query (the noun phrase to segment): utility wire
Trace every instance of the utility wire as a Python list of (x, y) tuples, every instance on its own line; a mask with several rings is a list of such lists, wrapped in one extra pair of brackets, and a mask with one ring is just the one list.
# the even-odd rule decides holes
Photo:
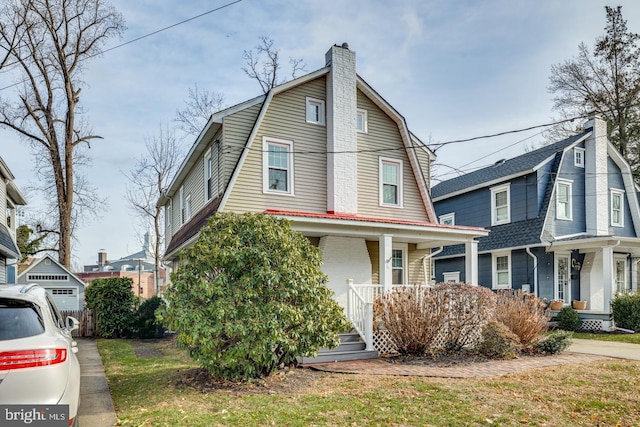
[[(165, 31), (202, 17), (241, 2), (243, 0), (236, 0), (210, 10), (176, 23), (151, 32), (136, 38), (117, 45), (88, 56), (81, 59), (79, 62), (90, 59), (105, 53), (115, 50)], [(2, 91), (16, 86), (27, 81), (27, 79), (22, 80), (22, 81), (0, 88), (0, 91)], [(15, 62), (8, 65), (14, 65), (19, 62)]]

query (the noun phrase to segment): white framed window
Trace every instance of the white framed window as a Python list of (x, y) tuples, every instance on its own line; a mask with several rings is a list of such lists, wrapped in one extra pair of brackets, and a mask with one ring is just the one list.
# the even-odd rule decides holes
[(614, 256), (615, 270), (615, 291), (618, 293), (625, 292), (629, 288), (627, 278), (628, 277), (626, 256), (618, 255), (620, 256)]
[(440, 224), (449, 225), (455, 225), (455, 213), (450, 213), (439, 216), (439, 220)]
[(306, 97), (306, 122), (315, 124), (324, 125), (325, 123), (325, 101), (316, 98)]
[(180, 225), (183, 225), (186, 221), (185, 202), (184, 189), (182, 185), (179, 190), (179, 199), (180, 219)]
[(293, 141), (290, 141), (267, 137), (263, 137), (263, 192), (267, 193), (294, 194), (293, 165)]
[(554, 265), (555, 275), (555, 299), (563, 301), (567, 304), (571, 302), (570, 272), (571, 261), (570, 258), (570, 254), (556, 253), (554, 257), (555, 261)]
[(585, 166), (585, 148), (575, 147), (574, 150), (574, 166), (582, 168), (586, 167)]
[(506, 252), (504, 253), (498, 253), (492, 254), (492, 274), (493, 278), (492, 289), (511, 289), (511, 270), (510, 253)]
[(402, 207), (403, 203), (403, 164), (401, 160), (379, 157), (379, 202), (381, 206)]
[(393, 244), (392, 249), (392, 255), (391, 259), (392, 267), (392, 284), (397, 285), (404, 284), (408, 283), (407, 261), (408, 245), (406, 244)]
[(496, 225), (505, 224), (510, 222), (510, 184), (507, 184), (495, 187), (490, 189), (491, 193), (491, 216), (492, 225)]
[(185, 222), (190, 220), (192, 211), (191, 208), (191, 194), (188, 194), (185, 199)]
[(567, 180), (558, 180), (556, 186), (556, 218), (563, 220), (572, 220), (572, 182)]
[(459, 270), (454, 272), (443, 272), (443, 281), (446, 283), (451, 282), (455, 283), (459, 283), (460, 281), (460, 274)]
[(58, 288), (54, 289), (51, 289), (51, 294), (54, 295), (73, 295), (75, 294), (74, 289), (70, 288)]
[(213, 197), (213, 193), (212, 170), (213, 164), (212, 160), (211, 149), (210, 147), (206, 152), (204, 158), (204, 180), (205, 198), (205, 202), (209, 200)]
[(168, 204), (165, 207), (165, 223), (166, 227), (170, 229), (172, 224), (172, 213), (173, 215), (172, 208), (172, 199), (170, 199)]
[(367, 110), (359, 109), (357, 109), (356, 122), (356, 128), (357, 132), (364, 133), (368, 133), (368, 117)]
[(624, 227), (624, 190), (612, 189), (610, 191), (610, 210), (611, 226), (618, 227)]

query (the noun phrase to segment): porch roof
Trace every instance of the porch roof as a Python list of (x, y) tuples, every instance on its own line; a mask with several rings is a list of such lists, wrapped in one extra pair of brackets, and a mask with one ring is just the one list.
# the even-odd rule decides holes
[(614, 247), (614, 251), (618, 250), (630, 253), (636, 256), (640, 256), (640, 238), (631, 237), (611, 236), (578, 235), (552, 241), (547, 246), (547, 251), (562, 250), (578, 250), (581, 252), (589, 252), (593, 249), (600, 249), (604, 247), (610, 246)]
[(265, 213), (292, 220), (292, 228), (308, 236), (323, 236), (329, 234), (350, 237), (378, 238), (383, 235), (392, 235), (395, 241), (399, 242), (419, 244), (421, 248), (430, 248), (464, 243), (488, 235), (489, 230), (483, 228), (467, 226), (456, 226), (409, 220), (368, 217), (357, 215), (334, 213), (322, 213), (276, 210), (266, 210)]

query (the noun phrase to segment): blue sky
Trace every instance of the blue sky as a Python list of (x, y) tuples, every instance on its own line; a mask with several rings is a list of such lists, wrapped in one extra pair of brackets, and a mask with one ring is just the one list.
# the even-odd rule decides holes
[[(640, 2), (628, 0), (609, 3), (597, 0), (495, 0), (473, 1), (425, 0), (269, 0), (245, 0), (179, 26), (109, 52), (87, 63), (81, 102), (94, 131), (105, 139), (93, 143), (90, 152), (94, 162), (87, 174), (102, 196), (108, 197), (109, 204), (101, 218), (78, 229), (73, 262), (77, 266), (96, 262), (98, 249), (105, 249), (112, 260), (140, 250), (141, 241), (136, 229), (137, 222), (128, 209), (124, 198), (126, 180), (120, 171), (127, 171), (144, 151), (144, 139), (157, 134), (160, 127), (171, 123), (177, 109), (182, 107), (192, 85), (223, 93), (229, 106), (261, 94), (258, 84), (244, 75), (242, 53), (256, 45), (260, 36), (273, 38), (285, 63), (291, 57), (304, 59), (309, 72), (324, 66), (324, 54), (332, 44), (348, 43), (357, 56), (357, 72), (406, 118), (409, 128), (425, 142), (441, 142), (518, 129), (549, 122), (553, 116), (551, 95), (547, 91), (550, 66), (575, 56), (580, 41), (592, 48), (595, 38), (604, 34), (605, 4), (621, 5), (631, 31), (640, 32)], [(128, 28), (121, 40), (111, 40), (108, 47), (128, 41), (226, 4), (231, 0), (112, 0), (112, 4), (123, 14)], [(522, 153), (526, 147), (543, 140), (536, 130), (531, 132), (450, 145), (437, 151), (438, 163), (467, 170)], [(33, 177), (33, 157), (13, 133), (0, 129), (1, 154), (23, 188), (27, 186)], [(36, 194), (27, 194), (33, 210), (41, 203)], [(14, 83), (0, 74), (0, 87)], [(184, 139), (185, 150), (194, 140)], [(446, 173), (450, 168), (441, 167), (437, 173)]]

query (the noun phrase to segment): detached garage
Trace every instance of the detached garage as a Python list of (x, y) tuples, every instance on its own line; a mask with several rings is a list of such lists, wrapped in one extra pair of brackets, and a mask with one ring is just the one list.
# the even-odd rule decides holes
[(56, 305), (59, 310), (79, 310), (84, 308), (84, 293), (85, 285), (78, 277), (49, 255), (45, 255), (43, 258), (35, 260), (27, 269), (18, 275), (17, 280), (18, 284), (36, 283), (45, 288), (52, 297)]

